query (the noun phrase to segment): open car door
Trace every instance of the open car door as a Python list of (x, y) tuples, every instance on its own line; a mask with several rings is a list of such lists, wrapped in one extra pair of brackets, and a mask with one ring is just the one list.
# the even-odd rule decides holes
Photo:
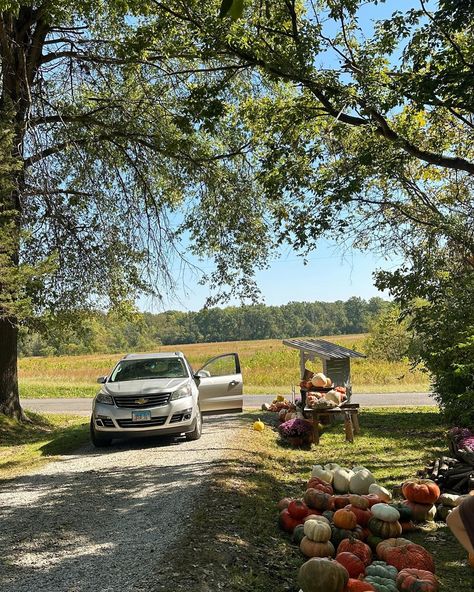
[(243, 407), (243, 383), (238, 354), (232, 353), (218, 356), (211, 359), (201, 368), (194, 375), (198, 386), (201, 412), (208, 413), (241, 412)]

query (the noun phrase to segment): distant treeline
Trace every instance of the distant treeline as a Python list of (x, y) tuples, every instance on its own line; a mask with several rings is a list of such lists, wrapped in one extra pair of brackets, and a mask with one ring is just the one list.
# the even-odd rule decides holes
[(147, 313), (135, 314), (132, 319), (126, 315), (98, 313), (82, 313), (75, 316), (74, 322), (57, 320), (45, 323), (46, 330), (23, 332), (20, 341), (20, 356), (61, 355), (151, 350), (158, 345), (262, 339), (359, 333), (368, 331), (370, 323), (390, 304), (377, 296), (367, 301), (355, 296), (346, 301), (326, 302), (293, 302), (280, 306), (259, 305), (206, 309), (196, 312), (169, 311), (157, 314)]

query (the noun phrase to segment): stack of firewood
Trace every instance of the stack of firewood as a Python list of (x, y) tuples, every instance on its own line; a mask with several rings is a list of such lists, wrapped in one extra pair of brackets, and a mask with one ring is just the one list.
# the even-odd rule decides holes
[(451, 493), (464, 494), (474, 489), (474, 466), (455, 458), (443, 456), (434, 460), (424, 469), (419, 472), (419, 476), (433, 480), (438, 484), (442, 492)]

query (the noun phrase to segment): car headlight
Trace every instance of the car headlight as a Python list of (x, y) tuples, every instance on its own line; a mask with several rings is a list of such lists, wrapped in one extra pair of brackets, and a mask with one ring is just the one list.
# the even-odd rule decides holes
[(111, 395), (103, 393), (99, 393), (96, 397), (96, 402), (104, 404), (108, 404), (113, 405), (114, 403), (113, 397)]
[(190, 385), (189, 384), (185, 386), (180, 388), (174, 392), (171, 396), (171, 400), (175, 400), (187, 397), (192, 395), (192, 390)]

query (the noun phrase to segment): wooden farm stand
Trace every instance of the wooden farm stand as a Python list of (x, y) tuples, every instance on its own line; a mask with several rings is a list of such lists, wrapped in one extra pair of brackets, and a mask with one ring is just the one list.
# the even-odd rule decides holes
[[(299, 350), (300, 354), (300, 368), (301, 380), (305, 379), (306, 361), (313, 361), (317, 358), (322, 360), (324, 374), (332, 379), (335, 386), (345, 386), (351, 383), (350, 364), (351, 358), (366, 358), (363, 354), (321, 339), (288, 339), (283, 341), (284, 345)], [(346, 403), (335, 409), (313, 409), (306, 406), (306, 389), (301, 389), (302, 400), (305, 415), (312, 415), (313, 421), (314, 442), (318, 445), (320, 437), (319, 424), (321, 418), (328, 418), (343, 417), (344, 421), (346, 441), (353, 442), (355, 434), (359, 433), (359, 421), (358, 417), (359, 405), (350, 403), (350, 392)]]

